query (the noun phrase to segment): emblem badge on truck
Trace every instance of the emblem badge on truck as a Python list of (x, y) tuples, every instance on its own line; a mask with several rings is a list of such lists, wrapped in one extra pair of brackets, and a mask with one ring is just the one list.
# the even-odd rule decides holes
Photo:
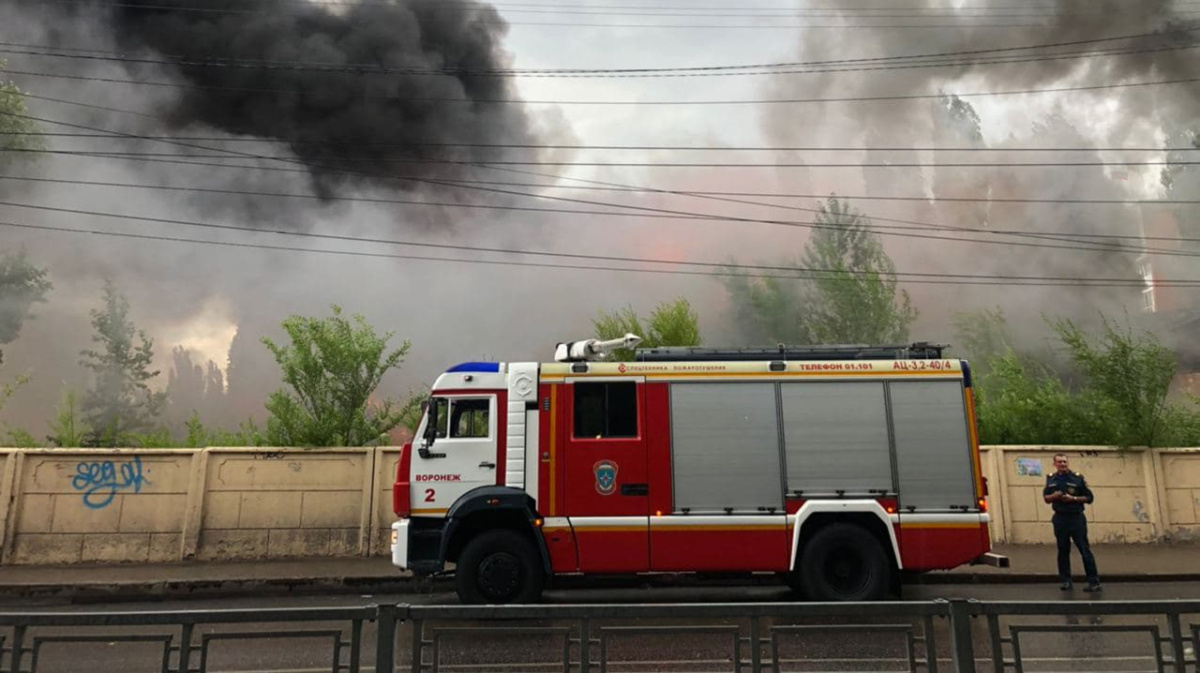
[(610, 495), (616, 491), (616, 479), (618, 471), (618, 465), (614, 462), (607, 460), (601, 460), (594, 465), (593, 469), (596, 479), (596, 489), (598, 493), (605, 496)]

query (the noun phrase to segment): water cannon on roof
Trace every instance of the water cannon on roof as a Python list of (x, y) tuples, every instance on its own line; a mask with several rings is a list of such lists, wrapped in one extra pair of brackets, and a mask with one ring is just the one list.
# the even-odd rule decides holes
[(641, 342), (643, 338), (628, 332), (624, 337), (606, 340), (591, 339), (557, 344), (555, 352), (555, 362), (582, 362), (596, 360), (616, 349), (633, 349)]

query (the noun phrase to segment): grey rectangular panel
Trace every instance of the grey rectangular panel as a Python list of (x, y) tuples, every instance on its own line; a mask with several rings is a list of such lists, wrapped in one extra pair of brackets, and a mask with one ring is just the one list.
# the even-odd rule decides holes
[(788, 490), (816, 494), (829, 494), (840, 490), (850, 494), (865, 494), (875, 491), (892, 491), (893, 484), (884, 387), (883, 382), (807, 382), (781, 384)]
[(671, 391), (675, 510), (687, 508), (693, 512), (722, 511), (726, 508), (742, 511), (757, 511), (759, 507), (783, 508), (783, 498), (780, 471), (780, 452), (775, 387), (774, 383), (696, 383), (672, 385)]
[(971, 449), (967, 429), (963, 386), (960, 381), (906, 381), (889, 383), (899, 482), (899, 501), (902, 508), (915, 507), (919, 509), (947, 510), (953, 507), (975, 507)]

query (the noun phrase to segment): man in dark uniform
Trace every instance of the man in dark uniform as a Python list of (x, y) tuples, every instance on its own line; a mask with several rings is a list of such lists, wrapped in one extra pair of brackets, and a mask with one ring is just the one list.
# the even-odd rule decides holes
[(1092, 504), (1094, 497), (1083, 476), (1070, 470), (1066, 454), (1057, 454), (1054, 458), (1056, 472), (1048, 476), (1043, 496), (1046, 503), (1051, 504), (1054, 512), (1052, 520), (1057, 546), (1057, 557), (1058, 571), (1063, 583), (1061, 589), (1065, 591), (1072, 588), (1070, 549), (1073, 540), (1081, 555), (1088, 583), (1085, 591), (1094, 592), (1101, 590), (1095, 560), (1087, 538), (1087, 523), (1084, 511), (1085, 504)]

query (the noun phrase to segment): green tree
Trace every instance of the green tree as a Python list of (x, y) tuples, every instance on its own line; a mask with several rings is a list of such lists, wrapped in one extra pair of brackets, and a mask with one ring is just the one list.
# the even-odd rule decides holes
[(292, 343), (280, 346), (268, 338), (262, 339), (282, 369), (284, 381), (292, 392), (282, 390), (272, 393), (266, 405), (268, 412), (267, 439), (269, 444), (280, 446), (361, 446), (379, 442), (404, 419), (405, 409), (387, 398), (373, 408), (369, 405), (372, 395), (388, 371), (399, 368), (411, 344), (406, 341), (397, 349), (388, 352), (388, 342), (394, 334), (378, 335), (362, 316), (343, 317), (341, 307), (334, 305), (332, 316), (327, 318), (289, 317), (282, 324)]
[(940, 113), (939, 120), (950, 126), (950, 131), (966, 140), (971, 146), (978, 147), (984, 146), (980, 117), (971, 104), (954, 94), (943, 94), (937, 100), (935, 107)]
[[(17, 338), (24, 323), (30, 317), (33, 304), (41, 302), (52, 287), (44, 268), (39, 268), (29, 263), (23, 250), (15, 253), (0, 252), (0, 344), (10, 343)], [(16, 85), (7, 81), (0, 81), (0, 150), (15, 149), (38, 149), (44, 146), (41, 137), (26, 134), (36, 133), (39, 127), (31, 120), (22, 118), (27, 112), (24, 96)], [(4, 383), (0, 391), (5, 402), (16, 389), (28, 381), (28, 376), (21, 375), (13, 384)], [(20, 155), (13, 152), (0, 152), (0, 169)], [(0, 71), (6, 64), (0, 60)], [(0, 350), (0, 363), (4, 353)]]
[(804, 316), (805, 304), (802, 280), (793, 281), (772, 277), (754, 277), (731, 268), (723, 280), (734, 309), (734, 321), (746, 339), (753, 343), (809, 344), (815, 342)]
[(430, 399), (430, 394), (428, 390), (424, 392), (411, 395), (399, 411), (401, 419), (398, 425), (414, 433), (422, 420), (424, 414), (426, 402)]
[(1071, 320), (1053, 321), (1052, 326), (1087, 379), (1087, 385), (1109, 402), (1117, 418), (1117, 434), (1110, 440), (1122, 446), (1158, 446), (1165, 434), (1165, 420), (1172, 410), (1167, 397), (1177, 370), (1177, 363), (1172, 352), (1160, 344), (1153, 334), (1146, 332), (1139, 339), (1128, 326), (1123, 331), (1105, 317), (1102, 332), (1097, 344)]
[(820, 209), (814, 221), (820, 226), (813, 231), (801, 260), (801, 268), (820, 269), (811, 280), (803, 317), (814, 340), (819, 343), (898, 343), (908, 339), (908, 328), (917, 316), (907, 292), (898, 288), (893, 262), (884, 250), (878, 235), (871, 231), (870, 220), (844, 201), (831, 197)]
[(84, 396), (81, 406), (84, 417), (92, 429), (91, 445), (112, 446), (124, 440), (129, 434), (150, 429), (164, 402), (165, 394), (150, 390), (149, 381), (158, 375), (160, 371), (150, 369), (153, 361), (153, 341), (135, 327), (130, 318), (128, 301), (110, 280), (104, 286), (103, 307), (90, 311), (95, 332), (92, 341), (100, 347), (82, 351), (82, 364), (94, 373), (93, 383)]
[(1003, 309), (998, 306), (993, 309), (982, 309), (975, 311), (965, 311), (954, 314), (951, 319), (955, 334), (955, 350), (961, 353), (961, 357), (969, 360), (973, 371), (980, 376), (986, 375), (996, 359), (1004, 356), (1013, 350), (1012, 339)]
[(0, 254), (0, 344), (12, 343), (18, 336), (26, 320), (32, 317), (32, 308), (34, 304), (44, 302), (46, 294), (53, 288), (48, 278), (46, 269), (37, 267), (27, 259), (25, 252), (21, 250), (14, 253)]
[(22, 374), (18, 376), (11, 383), (7, 382), (0, 383), (0, 410), (2, 410), (8, 401), (16, 392), (20, 387), (28, 383), (30, 376)]
[[(25, 118), (28, 113), (22, 91), (13, 82), (0, 80), (0, 149), (41, 149), (44, 145), (41, 136), (31, 135), (39, 131), (39, 126), (32, 120)], [(0, 166), (16, 161), (20, 154), (10, 152), (0, 153)], [(6, 64), (0, 60), (0, 71)]]
[(82, 420), (79, 415), (76, 392), (67, 389), (56, 411), (55, 419), (50, 422), (51, 433), (47, 438), (51, 445), (59, 447), (80, 447), (85, 446), (92, 432), (86, 421)]
[[(681, 297), (673, 301), (660, 303), (644, 323), (631, 306), (613, 312), (604, 312), (592, 323), (597, 337), (602, 340), (619, 338), (630, 332), (643, 338), (640, 347), (647, 348), (679, 346), (698, 346), (702, 343), (698, 323), (698, 315), (686, 298)], [(615, 361), (633, 361), (636, 353), (631, 349), (615, 349), (610, 358)]]
[(821, 205), (814, 221), (815, 226), (799, 261), (783, 264), (795, 268), (797, 279), (757, 278), (735, 272), (724, 282), (734, 304), (738, 321), (752, 339), (795, 344), (822, 343), (892, 343), (906, 341), (908, 330), (917, 315), (907, 292), (899, 289), (894, 267), (879, 238), (871, 229), (870, 220), (845, 201), (832, 197)]
[[(1168, 164), (1162, 169), (1160, 180), (1165, 190), (1165, 199), (1185, 201), (1193, 199), (1200, 189), (1200, 168), (1187, 162), (1195, 160), (1196, 150), (1200, 149), (1200, 128), (1174, 127), (1167, 135), (1165, 146), (1173, 149), (1167, 152), (1165, 157)], [(1179, 203), (1169, 207), (1178, 230), (1177, 234), (1183, 238), (1178, 247), (1188, 251), (1200, 250), (1200, 232), (1200, 206), (1194, 203)], [(1192, 270), (1184, 259), (1171, 260), (1158, 258), (1154, 262), (1156, 274), (1163, 277), (1187, 277)]]
[[(1170, 194), (1188, 187), (1185, 177), (1193, 177), (1196, 172), (1195, 167), (1188, 163), (1193, 153), (1184, 149), (1176, 149), (1167, 152), (1167, 165), (1160, 171), (1160, 183)], [(1195, 129), (1176, 126), (1168, 133), (1165, 145), (1169, 148), (1193, 148), (1200, 149), (1200, 133)]]

